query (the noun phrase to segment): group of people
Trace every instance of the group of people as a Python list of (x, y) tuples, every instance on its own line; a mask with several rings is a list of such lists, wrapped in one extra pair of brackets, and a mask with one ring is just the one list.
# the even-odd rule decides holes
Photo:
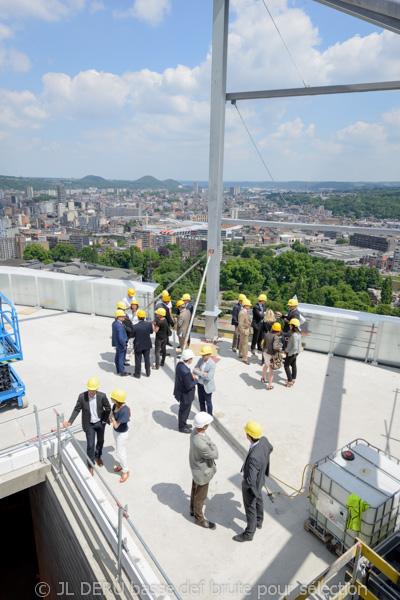
[[(233, 307), (231, 324), (235, 327), (232, 344), (232, 351), (237, 352), (244, 364), (249, 364), (248, 355), (250, 328), (253, 329), (250, 351), (253, 356), (257, 350), (262, 353), (263, 371), (261, 381), (267, 383), (267, 389), (272, 391), (274, 371), (282, 367), (282, 354), (284, 357), (284, 367), (287, 378), (285, 386), (289, 388), (294, 385), (297, 375), (297, 357), (302, 350), (300, 327), (302, 318), (298, 309), (298, 301), (295, 297), (288, 301), (288, 312), (284, 315), (266, 308), (267, 295), (263, 294), (259, 295), (257, 303), (252, 307), (250, 302), (244, 294), (239, 294), (237, 305)], [(282, 319), (284, 323), (283, 329), (278, 319)], [(266, 377), (268, 371), (268, 382)]]

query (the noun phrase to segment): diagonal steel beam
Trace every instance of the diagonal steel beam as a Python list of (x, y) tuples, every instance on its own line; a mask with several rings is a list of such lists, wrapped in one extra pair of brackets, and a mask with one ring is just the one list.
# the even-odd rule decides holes
[(363, 20), (398, 34), (400, 33), (400, 13), (398, 0), (350, 0), (346, 1), (340, 0), (315, 0), (316, 2)]
[(351, 93), (398, 90), (400, 89), (400, 81), (390, 81), (388, 82), (382, 82), (355, 84), (351, 84), (327, 86), (307, 87), (257, 91), (226, 93), (226, 100), (233, 102), (239, 100), (243, 100), (267, 98), (278, 98), (302, 96)]

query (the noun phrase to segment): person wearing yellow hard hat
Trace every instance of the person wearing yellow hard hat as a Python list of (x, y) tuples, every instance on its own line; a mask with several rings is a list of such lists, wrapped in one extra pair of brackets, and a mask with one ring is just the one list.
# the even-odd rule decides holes
[(262, 353), (262, 348), (261, 346), (263, 338), (263, 324), (265, 312), (265, 304), (268, 297), (264, 294), (260, 294), (258, 297), (258, 302), (254, 305), (253, 310), (253, 314), (252, 323), (253, 333), (251, 345), (251, 354), (255, 354), (256, 347)]
[(130, 410), (126, 405), (126, 392), (121, 389), (114, 389), (110, 396), (110, 397), (114, 402), (111, 413), (110, 418), (113, 428), (113, 433), (116, 446), (116, 453), (119, 463), (118, 465), (114, 466), (114, 472), (122, 472), (120, 480), (121, 483), (125, 482), (129, 476), (129, 470), (126, 453), (126, 444), (128, 440), (128, 423), (130, 420)]
[[(179, 315), (177, 321), (177, 335), (180, 347), (180, 351), (183, 351), (185, 345), (184, 343), (190, 326), (191, 314), (189, 310), (187, 310), (185, 302), (183, 300), (179, 300), (176, 305), (179, 311)], [(190, 344), (190, 337), (188, 340), (187, 346), (191, 345)]]
[(200, 407), (200, 411), (207, 412), (211, 415), (213, 411), (212, 402), (212, 394), (216, 389), (214, 378), (216, 369), (215, 363), (212, 359), (213, 348), (209, 345), (204, 345), (201, 350), (201, 356), (193, 370), (193, 373), (199, 377), (198, 382), (198, 394)]
[[(158, 370), (160, 366), (163, 367), (165, 363), (165, 359), (167, 355), (166, 350), (167, 343), (168, 339), (169, 329), (168, 323), (166, 318), (168, 309), (162, 308), (157, 308), (155, 312), (156, 316), (154, 323), (154, 330), (156, 334), (155, 341), (155, 363), (152, 368)], [(161, 362), (160, 359), (160, 354), (161, 356)]]
[(248, 360), (248, 341), (250, 330), (252, 320), (250, 314), (251, 302), (246, 297), (242, 302), (243, 306), (242, 310), (239, 312), (238, 319), (239, 348), (238, 353), (244, 364), (250, 364)]
[(289, 326), (290, 320), (294, 318), (299, 320), (301, 323), (302, 319), (298, 306), (298, 300), (296, 296), (288, 300), (288, 311), (286, 315), (282, 315), (282, 313), (276, 312), (277, 316), (284, 319), (283, 333), (284, 339), (284, 345), (283, 349), (285, 350), (289, 338), (291, 334), (291, 331)]
[(267, 370), (268, 372), (268, 381), (267, 390), (273, 390), (273, 384), (272, 386), (274, 370), (277, 369), (281, 358), (280, 353), (282, 349), (281, 328), (281, 324), (278, 322), (274, 322), (269, 330), (264, 334), (263, 353), (263, 371), (261, 381), (267, 383), (266, 378)]
[(144, 310), (139, 310), (137, 314), (138, 314), (139, 321), (133, 329), (134, 348), (135, 358), (135, 368), (133, 376), (136, 378), (141, 378), (141, 370), (142, 356), (144, 360), (146, 376), (150, 377), (151, 372), (150, 365), (150, 351), (152, 347), (152, 341), (150, 337), (154, 330), (154, 323), (145, 320), (146, 318), (146, 314)]
[[(139, 302), (134, 298), (131, 302), (130, 310), (127, 310), (126, 313), (130, 321), (131, 325), (130, 327), (126, 327), (128, 336), (128, 340), (127, 353), (129, 350), (129, 358), (131, 358), (133, 354), (133, 327), (138, 323), (139, 319), (137, 314), (139, 307)], [(126, 321), (124, 321), (124, 326), (126, 326)]]
[(128, 340), (128, 336), (125, 328), (123, 324), (126, 316), (125, 311), (121, 309), (117, 309), (114, 314), (115, 318), (112, 324), (112, 345), (116, 350), (115, 359), (116, 373), (121, 376), (126, 376), (128, 375), (125, 370), (126, 354)]
[(292, 387), (296, 380), (297, 374), (297, 356), (302, 350), (300, 329), (300, 319), (292, 318), (289, 324), (291, 332), (285, 351), (286, 356), (285, 357), (284, 367), (287, 378), (286, 387)]
[(238, 318), (239, 314), (243, 307), (242, 302), (246, 297), (244, 294), (239, 294), (238, 301), (234, 306), (232, 310), (232, 315), (231, 324), (235, 327), (233, 336), (232, 345), (232, 351), (235, 352), (238, 350), (239, 341), (238, 326)]
[(128, 289), (127, 292), (126, 296), (123, 298), (121, 302), (123, 302), (125, 305), (126, 309), (130, 309), (131, 305), (131, 301), (132, 301), (136, 294), (136, 293), (133, 287), (132, 287)]
[[(171, 315), (172, 304), (170, 296), (166, 290), (163, 290), (161, 299), (156, 303), (156, 309), (162, 308), (166, 310), (166, 314), (165, 316), (167, 323), (170, 328), (174, 328), (174, 323), (173, 319)], [(168, 343), (167, 343), (167, 345), (173, 345)], [(168, 334), (171, 335), (171, 333)]]
[(244, 430), (250, 446), (241, 470), (242, 476), (242, 493), (247, 523), (246, 529), (240, 534), (233, 536), (233, 540), (239, 542), (244, 542), (252, 540), (257, 529), (262, 529), (264, 516), (262, 491), (265, 483), (265, 477), (269, 475), (270, 455), (274, 448), (269, 441), (263, 434), (261, 425), (254, 421), (250, 421), (245, 425)]
[(109, 418), (111, 407), (109, 402), (105, 393), (99, 391), (99, 380), (95, 377), (91, 377), (87, 383), (87, 390), (79, 395), (74, 409), (68, 421), (64, 422), (63, 427), (70, 427), (80, 412), (82, 412), (82, 429), (86, 435), (87, 443), (87, 448), (86, 453), (90, 461), (86, 462), (91, 475), (94, 475), (93, 463), (96, 463), (99, 467), (103, 466), (103, 462), (101, 458), (104, 441), (105, 425), (109, 422)]

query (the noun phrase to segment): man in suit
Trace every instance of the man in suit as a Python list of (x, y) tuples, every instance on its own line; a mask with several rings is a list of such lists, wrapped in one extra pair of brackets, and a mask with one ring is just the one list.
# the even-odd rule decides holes
[[(92, 463), (96, 462), (99, 467), (103, 466), (103, 462), (101, 458), (104, 441), (104, 434), (105, 426), (109, 421), (109, 415), (111, 411), (111, 407), (106, 395), (98, 391), (99, 385), (97, 378), (91, 377), (87, 384), (87, 391), (80, 394), (74, 409), (70, 417), (69, 421), (63, 423), (63, 427), (69, 427), (74, 421), (81, 410), (82, 412), (82, 428), (86, 435), (87, 443), (87, 455)], [(91, 475), (94, 475), (94, 470), (88, 461), (88, 467)], [(97, 442), (95, 447), (96, 436)]]
[(243, 307), (239, 313), (238, 320), (239, 348), (238, 352), (239, 358), (242, 358), (244, 364), (249, 365), (248, 356), (248, 341), (250, 330), (252, 320), (251, 319), (249, 312), (251, 305), (250, 301), (247, 298), (242, 301)]
[(243, 533), (234, 536), (233, 540), (240, 542), (252, 541), (256, 528), (261, 529), (264, 517), (263, 510), (263, 505), (262, 490), (265, 480), (265, 476), (269, 475), (270, 454), (274, 449), (266, 437), (263, 437), (261, 425), (256, 422), (252, 421), (247, 423), (244, 428), (247, 438), (250, 443), (250, 447), (241, 471), (243, 476), (242, 481), (242, 492), (247, 522), (247, 526)]
[[(184, 348), (184, 344), (186, 336), (188, 332), (191, 318), (191, 312), (187, 309), (185, 304), (183, 300), (179, 300), (177, 303), (177, 307), (179, 311), (179, 315), (177, 321), (177, 333), (181, 352)], [(189, 344), (189, 338), (188, 340), (188, 346)]]
[(175, 375), (174, 396), (179, 403), (178, 420), (178, 428), (181, 433), (191, 433), (192, 426), (187, 424), (187, 420), (195, 394), (195, 387), (199, 376), (192, 374), (189, 367), (194, 357), (193, 351), (189, 349), (185, 349), (182, 353), (182, 361), (178, 362), (176, 369)]
[(235, 352), (237, 351), (239, 343), (238, 324), (238, 317), (240, 312), (243, 307), (241, 302), (247, 297), (243, 294), (239, 294), (238, 301), (234, 306), (232, 310), (232, 318), (231, 323), (235, 328), (233, 336), (232, 345), (232, 351)]
[(216, 367), (214, 360), (212, 360), (212, 346), (206, 345), (201, 348), (201, 357), (193, 370), (194, 374), (198, 375), (198, 394), (200, 407), (200, 411), (205, 412), (207, 406), (207, 412), (212, 416), (212, 394), (216, 389), (214, 378)]
[(125, 329), (123, 325), (123, 322), (125, 318), (125, 311), (121, 309), (117, 309), (115, 312), (115, 319), (112, 325), (112, 346), (116, 348), (115, 360), (116, 372), (121, 376), (125, 376), (129, 375), (125, 371), (126, 350), (127, 350), (128, 337)]
[(138, 314), (139, 321), (133, 329), (134, 348), (135, 358), (135, 370), (133, 376), (136, 378), (140, 378), (141, 374), (142, 355), (144, 359), (146, 375), (149, 377), (151, 373), (150, 366), (150, 351), (152, 347), (152, 341), (150, 337), (154, 330), (154, 326), (152, 322), (145, 322), (146, 315), (145, 311), (139, 309)]
[(194, 419), (194, 428), (191, 434), (190, 442), (189, 461), (192, 474), (192, 486), (190, 504), (190, 515), (195, 517), (195, 523), (200, 526), (209, 529), (215, 529), (215, 523), (209, 521), (204, 518), (203, 509), (204, 502), (207, 497), (209, 483), (215, 474), (216, 470), (215, 460), (218, 459), (218, 450), (215, 444), (211, 440), (206, 433), (207, 428), (213, 420), (212, 416), (204, 412), (199, 412)]
[(251, 345), (251, 354), (255, 355), (255, 350), (256, 346), (261, 353), (262, 349), (261, 345), (263, 338), (263, 325), (265, 313), (265, 303), (268, 297), (264, 294), (260, 294), (258, 298), (258, 302), (254, 305), (253, 310), (253, 317), (252, 321), (253, 335)]

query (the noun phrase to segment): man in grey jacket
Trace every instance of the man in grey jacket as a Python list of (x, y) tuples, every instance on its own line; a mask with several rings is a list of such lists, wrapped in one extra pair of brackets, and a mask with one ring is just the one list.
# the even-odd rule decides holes
[(247, 522), (247, 526), (244, 532), (233, 537), (233, 540), (240, 542), (252, 541), (256, 528), (261, 529), (264, 517), (262, 491), (265, 481), (265, 476), (269, 476), (269, 469), (270, 455), (273, 450), (272, 446), (266, 437), (263, 437), (261, 425), (257, 422), (251, 421), (244, 427), (250, 447), (241, 470), (242, 474), (242, 492)]
[(190, 515), (195, 517), (195, 523), (198, 525), (208, 529), (215, 529), (215, 523), (206, 520), (203, 514), (203, 505), (207, 496), (209, 484), (216, 471), (215, 459), (218, 459), (218, 451), (216, 446), (211, 440), (206, 433), (209, 424), (213, 421), (213, 417), (209, 414), (205, 412), (200, 412), (195, 417), (193, 422), (194, 428), (191, 434), (190, 442), (189, 461), (192, 474), (192, 485), (190, 505)]

